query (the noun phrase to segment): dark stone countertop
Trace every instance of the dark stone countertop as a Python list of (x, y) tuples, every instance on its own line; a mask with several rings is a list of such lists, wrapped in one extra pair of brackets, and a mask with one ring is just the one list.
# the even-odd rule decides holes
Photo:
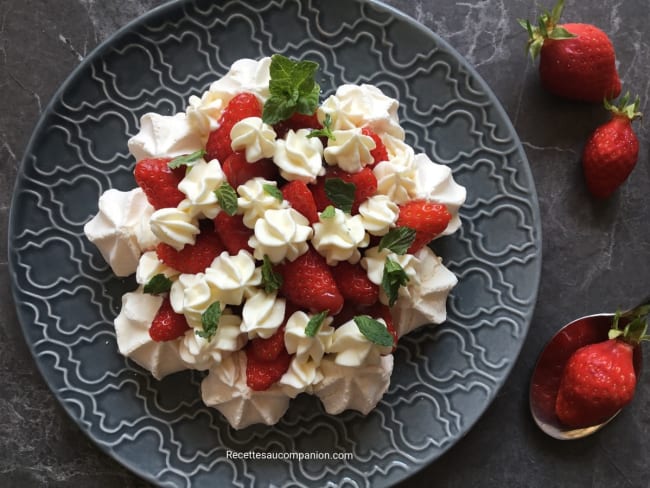
[[(475, 66), (499, 98), (517, 130), (528, 155), (537, 186), (542, 217), (544, 257), (540, 293), (529, 335), (510, 377), (478, 424), (443, 457), (406, 482), (404, 486), (428, 485), (454, 487), (553, 486), (574, 487), (650, 487), (650, 465), (645, 456), (650, 450), (650, 376), (644, 375), (633, 403), (599, 434), (576, 442), (555, 441), (542, 434), (529, 418), (527, 396), (529, 376), (541, 348), (560, 325), (580, 315), (626, 307), (647, 295), (650, 278), (650, 206), (645, 201), (649, 189), (648, 128), (636, 124), (641, 144), (639, 163), (627, 183), (607, 202), (595, 202), (586, 193), (579, 162), (584, 139), (606, 116), (603, 107), (559, 101), (541, 91), (535, 65), (524, 53), (525, 34), (515, 19), (535, 17), (540, 2), (517, 0), (450, 1), (392, 0), (386, 2), (410, 15), (442, 36)], [(29, 137), (46, 103), (75, 66), (98, 44), (125, 23), (161, 3), (154, 0), (3, 0), (0, 4), (0, 214), (0, 285), (4, 291), (0, 304), (0, 487), (127, 487), (148, 486), (95, 447), (65, 413), (40, 376), (22, 336), (10, 294), (6, 244), (9, 209), (16, 174)], [(642, 96), (641, 110), (648, 108), (650, 47), (646, 0), (583, 2), (568, 0), (564, 19), (594, 23), (610, 34), (615, 47), (624, 89)]]

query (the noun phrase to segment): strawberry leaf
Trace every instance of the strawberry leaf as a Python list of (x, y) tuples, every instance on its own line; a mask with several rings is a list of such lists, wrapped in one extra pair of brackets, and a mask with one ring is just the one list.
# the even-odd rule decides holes
[(370, 341), (380, 346), (389, 347), (394, 347), (394, 338), (387, 328), (385, 324), (366, 315), (362, 315), (360, 316), (355, 316), (353, 319), (361, 333)]
[(145, 285), (143, 289), (144, 293), (156, 295), (170, 291), (172, 285), (172, 281), (165, 275), (161, 273), (154, 275)]
[(176, 169), (183, 165), (190, 167), (198, 160), (204, 157), (207, 151), (204, 150), (199, 150), (190, 154), (177, 157), (173, 159), (167, 164), (170, 169)]
[(220, 302), (216, 301), (211, 304), (201, 315), (202, 330), (195, 330), (196, 335), (209, 341), (213, 338), (217, 331), (218, 326), (222, 313)]
[(326, 310), (311, 317), (307, 324), (305, 328), (305, 335), (308, 337), (314, 337), (318, 332), (321, 326), (328, 315), (328, 311)]
[(237, 211), (238, 207), (237, 196), (236, 192), (231, 185), (224, 181), (219, 188), (214, 191), (218, 201), (219, 206), (230, 216), (234, 215)]
[(327, 196), (333, 204), (344, 212), (350, 214), (351, 212), (356, 190), (356, 185), (353, 183), (346, 182), (340, 178), (330, 178), (325, 181), (325, 192)]
[(409, 282), (409, 278), (405, 271), (399, 263), (387, 257), (385, 262), (381, 285), (389, 300), (389, 306), (393, 306), (398, 297), (399, 288), (405, 285)]

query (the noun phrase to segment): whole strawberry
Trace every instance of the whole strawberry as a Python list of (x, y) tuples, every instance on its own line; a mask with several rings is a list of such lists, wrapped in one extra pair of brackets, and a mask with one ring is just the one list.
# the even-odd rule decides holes
[(628, 104), (630, 94), (625, 94), (618, 106), (614, 106), (605, 100), (605, 107), (613, 113), (610, 120), (596, 129), (589, 138), (584, 149), (582, 159), (583, 170), (588, 188), (592, 195), (599, 198), (607, 198), (625, 181), (635, 166), (638, 158), (639, 144), (637, 137), (630, 122), (641, 116), (638, 96), (633, 104)]
[(521, 24), (529, 33), (528, 48), (533, 59), (540, 55), (539, 71), (542, 84), (546, 90), (558, 96), (574, 100), (590, 102), (600, 102), (606, 98), (616, 98), (620, 94), (621, 84), (615, 63), (615, 52), (611, 41), (603, 31), (593, 25), (580, 23), (558, 24), (564, 5), (564, 1), (560, 0), (550, 13), (546, 12), (540, 18), (537, 26), (533, 27), (529, 21), (521, 20)]
[(582, 428), (597, 425), (606, 421), (632, 400), (637, 381), (633, 360), (634, 347), (646, 338), (648, 306), (638, 308), (637, 316), (621, 331), (618, 326), (619, 316), (615, 318), (614, 325), (609, 334), (610, 340), (585, 346), (574, 352), (564, 368), (555, 405), (555, 411), (558, 418), (563, 424), (573, 428)]

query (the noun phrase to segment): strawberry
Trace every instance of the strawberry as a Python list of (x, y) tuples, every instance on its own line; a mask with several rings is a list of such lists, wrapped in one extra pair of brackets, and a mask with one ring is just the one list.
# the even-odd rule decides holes
[(226, 249), (230, 255), (235, 255), (242, 249), (247, 251), (253, 254), (253, 250), (247, 242), (253, 234), (253, 230), (245, 226), (243, 222), (243, 216), (239, 215), (235, 215), (231, 216), (222, 211), (214, 219), (215, 230)]
[(284, 341), (284, 334), (285, 328), (283, 324), (269, 339), (255, 338), (247, 343), (248, 352), (251, 356), (260, 361), (273, 361), (279, 357), (283, 350), (286, 352)]
[(172, 160), (168, 158), (152, 158), (141, 160), (137, 162), (134, 170), (134, 176), (137, 184), (144, 192), (150, 204), (156, 209), (175, 207), (186, 197), (178, 188), (178, 185), (185, 175), (185, 168), (183, 167), (172, 170), (167, 164)]
[(424, 200), (413, 200), (399, 206), (399, 214), (396, 223), (397, 227), (408, 227), (416, 230), (416, 236), (414, 241), (407, 251), (412, 254), (415, 253), (421, 249), (437, 236), (445, 230), (448, 224), (451, 219), (451, 215), (445, 205)]
[(284, 185), (281, 190), (283, 195), (283, 198), (290, 203), (291, 207), (306, 217), (309, 221), (312, 224), (319, 221), (316, 205), (312, 194), (307, 185), (303, 181), (295, 180)]
[(345, 300), (354, 303), (361, 305), (371, 305), (377, 302), (379, 294), (379, 287), (369, 280), (366, 270), (362, 268), (359, 264), (351, 264), (345, 261), (341, 261), (335, 266), (331, 268), (335, 281)]
[(171, 305), (169, 298), (165, 296), (149, 328), (149, 335), (153, 341), (158, 342), (170, 341), (181, 337), (190, 328), (184, 316), (185, 315), (175, 313)]
[(370, 166), (371, 168), (380, 162), (385, 161), (389, 159), (387, 150), (384, 144), (379, 135), (376, 134), (373, 130), (368, 127), (363, 127), (361, 133), (372, 138), (376, 145), (375, 149), (371, 151), (374, 161)]
[(629, 313), (635, 316), (623, 331), (618, 326), (619, 314), (615, 318), (613, 326), (609, 333), (610, 340), (584, 346), (573, 353), (564, 368), (555, 404), (555, 412), (559, 420), (568, 427), (579, 428), (597, 425), (609, 419), (632, 400), (637, 381), (633, 358), (634, 349), (641, 341), (650, 338), (646, 335), (648, 306), (643, 306)]
[(250, 93), (240, 93), (231, 99), (220, 116), (217, 129), (211, 132), (206, 143), (206, 160), (216, 159), (223, 163), (229, 155), (233, 153), (231, 146), (232, 141), (230, 135), (232, 127), (238, 122), (248, 117), (261, 117), (262, 111), (262, 106), (254, 94)]
[(238, 186), (245, 183), (249, 180), (256, 177), (261, 177), (269, 180), (273, 180), (277, 179), (278, 169), (271, 159), (265, 159), (252, 163), (247, 162), (244, 152), (233, 152), (223, 162), (222, 167), (228, 182), (236, 190)]
[(246, 371), (247, 384), (252, 390), (259, 391), (267, 390), (282, 377), (289, 367), (292, 357), (283, 347), (278, 354), (273, 360), (261, 360), (257, 358), (252, 347), (246, 347), (247, 364)]
[(605, 100), (605, 107), (613, 113), (610, 120), (596, 129), (589, 138), (583, 151), (582, 160), (583, 169), (588, 188), (592, 195), (601, 198), (607, 198), (625, 181), (636, 165), (639, 149), (639, 142), (631, 125), (632, 121), (642, 115), (638, 112), (639, 104), (638, 96), (634, 104), (628, 104), (629, 94), (626, 94), (621, 100), (619, 106), (614, 106)]
[(160, 261), (182, 273), (194, 274), (204, 272), (207, 267), (209, 267), (214, 259), (225, 250), (224, 246), (216, 232), (210, 227), (205, 226), (202, 230), (196, 237), (194, 245), (185, 245), (181, 251), (177, 250), (165, 243), (159, 243), (156, 248), (156, 252)]
[(590, 102), (600, 102), (606, 98), (616, 98), (620, 94), (621, 84), (615, 63), (615, 52), (611, 41), (603, 31), (593, 25), (580, 23), (558, 24), (563, 8), (563, 0), (559, 0), (551, 13), (547, 12), (540, 17), (539, 26), (534, 27), (527, 21), (519, 21), (529, 34), (528, 46), (532, 57), (540, 56), (539, 71), (542, 84), (548, 91), (558, 96), (574, 100)]
[(309, 115), (301, 114), (296, 111), (289, 119), (279, 122), (273, 126), (278, 138), (284, 138), (290, 129), (296, 131), (303, 128), (312, 129), (321, 129), (322, 126), (317, 117), (316, 113)]
[(332, 204), (325, 191), (325, 181), (332, 178), (339, 178), (347, 183), (353, 183), (355, 186), (355, 195), (352, 207), (352, 215), (357, 214), (359, 206), (368, 198), (374, 195), (377, 190), (377, 181), (375, 176), (370, 167), (366, 167), (357, 173), (348, 173), (337, 167), (330, 167), (327, 171), (326, 175), (319, 177), (314, 184), (310, 186), (318, 211), (323, 211), (327, 206)]
[(325, 259), (316, 251), (310, 247), (306, 253), (296, 258), (293, 262), (289, 261), (276, 266), (275, 270), (282, 275), (283, 283), (280, 289), (280, 293), (296, 306), (317, 313), (328, 309), (330, 316), (338, 313), (343, 305), (343, 299)]

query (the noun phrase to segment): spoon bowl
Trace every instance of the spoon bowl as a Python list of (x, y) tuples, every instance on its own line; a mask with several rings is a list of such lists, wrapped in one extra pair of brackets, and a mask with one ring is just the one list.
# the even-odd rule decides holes
[[(553, 336), (540, 355), (534, 369), (530, 384), (529, 401), (531, 414), (534, 420), (541, 430), (550, 436), (562, 440), (578, 439), (597, 432), (614, 418), (618, 412), (601, 424), (578, 429), (565, 426), (560, 422), (555, 413), (555, 402), (564, 368), (571, 355), (578, 349), (586, 345), (604, 341), (608, 339), (608, 332), (612, 325), (615, 314), (596, 314), (579, 318), (566, 325)], [(634, 367), (637, 378), (640, 376), (642, 359), (641, 348), (637, 346), (634, 350)], [(626, 323), (621, 318), (622, 326)]]

